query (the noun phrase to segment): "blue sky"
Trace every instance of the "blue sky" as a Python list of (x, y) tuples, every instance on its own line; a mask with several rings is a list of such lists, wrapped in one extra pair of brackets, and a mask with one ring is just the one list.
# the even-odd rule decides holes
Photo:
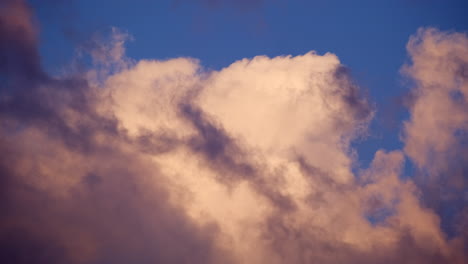
[(399, 137), (401, 122), (407, 115), (401, 103), (408, 89), (398, 69), (407, 61), (406, 44), (410, 36), (421, 27), (434, 27), (446, 31), (466, 31), (468, 27), (467, 11), (468, 3), (462, 0), (434, 1), (407, 0), (383, 1), (365, 0), (361, 1), (289, 0), (257, 1), (237, 3), (236, 1), (142, 0), (133, 1), (119, 0), (96, 1), (85, 0), (66, 5), (56, 0), (45, 5), (33, 0), (41, 27), (41, 52), (46, 69), (55, 72), (71, 61), (75, 47), (83, 43), (97, 32), (104, 32), (115, 26), (134, 37), (127, 45), (127, 56), (134, 59), (166, 59), (178, 57), (190, 57), (199, 59), (204, 67), (217, 70), (228, 66), (236, 60), (262, 55), (273, 57), (281, 55), (300, 55), (313, 50), (320, 54), (328, 52), (336, 54), (344, 65), (350, 68), (356, 81), (376, 106), (377, 114), (371, 126), (369, 137), (355, 142), (361, 162), (366, 166), (378, 148), (392, 149), (401, 148)]

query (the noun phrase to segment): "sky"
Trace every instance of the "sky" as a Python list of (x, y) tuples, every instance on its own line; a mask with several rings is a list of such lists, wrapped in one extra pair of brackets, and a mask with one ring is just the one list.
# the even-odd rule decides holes
[(142, 0), (130, 1), (0, 0), (0, 212), (0, 259), (2, 263), (345, 263), (466, 263), (468, 259), (468, 90), (468, 5), (467, 1), (406, 0), (384, 1), (292, 0)]
[(226, 67), (236, 60), (263, 55), (271, 57), (283, 55), (301, 55), (313, 50), (322, 55), (328, 52), (338, 55), (343, 64), (351, 70), (354, 78), (377, 106), (378, 112), (371, 126), (371, 133), (365, 142), (355, 142), (360, 149), (362, 163), (367, 166), (376, 150), (381, 147), (389, 148), (402, 147), (399, 140), (400, 120), (406, 116), (401, 107), (401, 102), (408, 89), (398, 70), (408, 59), (405, 46), (409, 38), (419, 27), (433, 27), (447, 31), (465, 31), (468, 27), (466, 13), (468, 6), (465, 1), (408, 0), (386, 1), (325, 1), (285, 0), (263, 1), (205, 0), (195, 1), (183, 0), (155, 1), (137, 0), (130, 4), (125, 0), (96, 2), (84, 0), (71, 2), (53, 0), (51, 4), (43, 4), (44, 1), (33, 1), (41, 27), (40, 48), (45, 68), (52, 72), (59, 71), (72, 59), (77, 45), (82, 45), (94, 34), (102, 34), (115, 26), (133, 37), (127, 44), (126, 56), (136, 59), (168, 59), (178, 57), (188, 57), (198, 59), (203, 67), (216, 70)]

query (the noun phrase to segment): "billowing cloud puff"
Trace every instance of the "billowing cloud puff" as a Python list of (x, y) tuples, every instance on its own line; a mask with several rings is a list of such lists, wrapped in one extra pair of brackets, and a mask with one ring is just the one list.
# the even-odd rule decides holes
[[(373, 109), (338, 58), (332, 54), (319, 55), (313, 52), (301, 56), (257, 57), (238, 61), (219, 71), (207, 71), (195, 59), (179, 58), (164, 61), (146, 60), (134, 62), (124, 57), (123, 35), (115, 31), (114, 39), (91, 54), (99, 65), (85, 74), (72, 74), (60, 78), (31, 73), (27, 67), (0, 67), (7, 80), (0, 99), (0, 145), (4, 154), (0, 159), (1, 184), (0, 259), (6, 263), (337, 263), (464, 263), (463, 240), (458, 236), (448, 238), (441, 228), (439, 214), (419, 199), (419, 186), (410, 179), (400, 180), (405, 154), (420, 162), (411, 151), (411, 125), (417, 126), (419, 120), (413, 117), (407, 124), (404, 152), (378, 150), (370, 167), (353, 174), (357, 154), (350, 146), (353, 139), (363, 134), (373, 115)], [(2, 47), (14, 48), (13, 42), (35, 43), (34, 34), (28, 33), (29, 24), (14, 23), (2, 12), (1, 21)], [(24, 45), (17, 55), (37, 54), (36, 45)], [(23, 1), (12, 1), (7, 7), (15, 7), (26, 15)], [(421, 47), (410, 43), (410, 55)], [(451, 43), (456, 41), (442, 34), (440, 38)], [(17, 61), (8, 60), (0, 65), (8, 65)], [(417, 97), (412, 112), (416, 107), (421, 97)]]

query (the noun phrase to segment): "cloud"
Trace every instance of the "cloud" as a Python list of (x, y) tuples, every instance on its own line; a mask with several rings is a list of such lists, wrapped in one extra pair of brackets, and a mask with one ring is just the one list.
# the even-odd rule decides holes
[[(58, 78), (36, 74), (43, 69), (29, 70), (31, 65), (38, 68), (41, 62), (28, 56), (36, 53), (37, 47), (31, 44), (29, 24), (16, 23), (7, 11), (14, 8), (18, 14), (27, 14), (28, 8), (21, 2), (9, 2), (2, 7), (2, 39), (5, 55), (14, 49), (19, 60), (25, 60), (25, 66), (7, 58), (1, 73), (7, 81), (0, 100), (1, 118), (0, 144), (3, 153), (0, 163), (2, 189), (0, 231), (0, 262), (11, 263), (132, 263), (212, 263), (229, 262), (229, 253), (224, 254), (213, 242), (217, 229), (215, 224), (199, 225), (189, 220), (183, 211), (168, 201), (168, 190), (156, 167), (140, 151), (141, 139), (130, 139), (127, 133), (118, 129), (118, 121), (111, 115), (101, 114), (99, 108), (101, 100), (99, 89), (81, 75), (74, 75)], [(28, 21), (32, 18), (21, 18)]]
[(410, 38), (407, 48), (412, 62), (402, 68), (403, 73), (413, 82), (414, 86), (412, 103), (410, 107), (411, 119), (405, 122), (404, 132), (405, 152), (412, 159), (419, 169), (419, 175), (417, 179), (424, 193), (426, 204), (441, 213), (446, 209), (444, 224), (453, 233), (456, 225), (452, 222), (467, 222), (467, 218), (460, 218), (468, 208), (466, 206), (468, 195), (467, 189), (468, 177), (468, 144), (468, 101), (468, 38), (466, 34), (453, 32), (442, 32), (432, 28), (419, 29), (416, 35)]
[(28, 5), (23, 0), (7, 0), (0, 4), (0, 53), (0, 70), (8, 75), (12, 78), (20, 78), (20, 74), (25, 74), (34, 78), (39, 78), (42, 74), (37, 46), (37, 29), (32, 25), (34, 24), (31, 17), (31, 11)]
[(352, 171), (355, 155), (350, 147), (350, 141), (364, 132), (373, 114), (372, 107), (353, 82), (348, 72), (334, 54), (318, 55), (312, 52), (301, 56), (268, 58), (263, 56), (238, 61), (219, 71), (206, 72), (195, 59), (181, 58), (164, 61), (141, 60), (135, 66), (110, 77), (104, 85), (106, 96), (112, 100), (105, 108), (119, 119), (121, 127), (130, 133), (131, 139), (147, 135), (165, 135), (171, 137), (172, 149), (151, 157), (171, 185), (170, 199), (183, 207), (193, 221), (200, 224), (215, 222), (220, 230), (215, 243), (227, 246), (235, 262), (274, 263), (308, 263), (314, 260), (323, 263), (338, 263), (345, 260), (351, 263), (375, 263), (447, 261), (460, 262), (463, 258), (458, 247), (446, 238), (439, 226), (439, 217), (419, 203), (418, 188), (410, 181), (400, 180), (404, 157), (401, 151), (389, 152), (379, 151), (371, 168), (363, 172), (358, 182)]
[[(177, 58), (164, 61), (152, 60), (133, 61), (124, 57), (124, 34), (113, 29), (109, 43), (93, 42), (91, 53), (94, 64), (86, 73), (73, 72), (60, 77), (48, 76), (40, 66), (34, 34), (29, 23), (18, 23), (1, 11), (2, 55), (18, 45), (14, 55), (29, 63), (22, 65), (8, 58), (0, 72), (8, 80), (0, 100), (0, 145), (4, 154), (0, 159), (1, 184), (0, 259), (6, 263), (247, 263), (464, 263), (463, 240), (458, 236), (449, 239), (441, 228), (439, 214), (419, 199), (420, 187), (410, 179), (400, 180), (406, 154), (424, 166), (425, 159), (411, 153), (411, 124), (419, 122), (413, 117), (407, 124), (404, 152), (379, 150), (370, 167), (355, 174), (356, 154), (351, 147), (352, 140), (365, 134), (374, 111), (370, 103), (353, 81), (349, 72), (334, 54), (319, 55), (313, 52), (298, 56), (258, 57), (240, 60), (218, 71), (206, 71), (195, 58)], [(29, 9), (22, 1), (12, 1), (1, 8), (17, 8), (17, 14), (24, 14), (22, 21), (32, 21)], [(414, 107), (425, 98), (417, 97)]]

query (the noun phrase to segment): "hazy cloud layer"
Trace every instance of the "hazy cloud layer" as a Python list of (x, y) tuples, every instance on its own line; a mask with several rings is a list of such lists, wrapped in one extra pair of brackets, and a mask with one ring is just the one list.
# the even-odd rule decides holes
[[(124, 44), (127, 35), (113, 29), (110, 42), (94, 42), (90, 54), (94, 65), (85, 73), (72, 73), (60, 78), (46, 75), (40, 65), (30, 10), (24, 2), (17, 0), (3, 3), (0, 19), (0, 74), (6, 81), (1, 83), (0, 112), (0, 182), (0, 259), (2, 263), (334, 263), (465, 263), (466, 237), (462, 227), (466, 220), (466, 208), (457, 205), (456, 221), (448, 221), (455, 233), (448, 236), (441, 227), (442, 219), (436, 203), (431, 200), (431, 185), (444, 179), (440, 192), (453, 188), (466, 194), (466, 133), (467, 125), (466, 104), (467, 36), (458, 33), (448, 34), (432, 29), (421, 30), (409, 41), (408, 48), (413, 64), (404, 67), (404, 72), (416, 81), (410, 118), (404, 125), (405, 150), (378, 151), (370, 167), (355, 173), (356, 155), (350, 144), (357, 137), (364, 135), (375, 111), (335, 54), (318, 55), (312, 52), (300, 56), (258, 57), (237, 61), (219, 71), (206, 71), (197, 60), (185, 58), (133, 61), (125, 57)], [(421, 168), (421, 176), (401, 181), (406, 154)], [(442, 200), (445, 204), (460, 203), (461, 195)], [(13, 10), (19, 15), (12, 18), (8, 10)], [(417, 180), (426, 175), (431, 181)]]

